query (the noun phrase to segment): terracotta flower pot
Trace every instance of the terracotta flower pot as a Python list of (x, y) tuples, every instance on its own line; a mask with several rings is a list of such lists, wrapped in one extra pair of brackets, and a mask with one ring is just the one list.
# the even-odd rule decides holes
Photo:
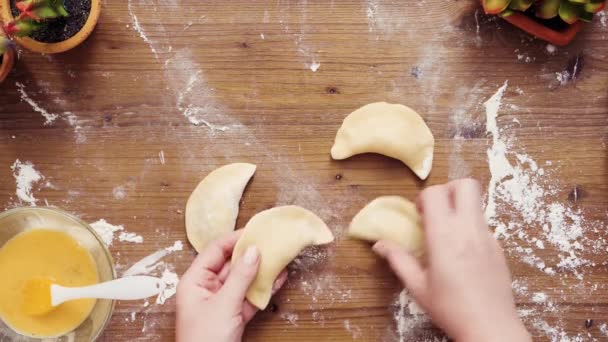
[[(75, 35), (68, 39), (60, 42), (52, 43), (46, 43), (37, 41), (28, 37), (14, 37), (14, 40), (23, 47), (31, 51), (39, 53), (52, 54), (64, 52), (74, 48), (83, 42), (93, 31), (99, 19), (101, 11), (101, 0), (91, 0), (91, 10), (87, 19), (83, 27)], [(0, 20), (5, 23), (9, 22), (14, 19), (11, 11), (10, 0), (0, 0)]]
[[(558, 46), (563, 46), (569, 44), (584, 26), (584, 22), (580, 21), (569, 25), (563, 30), (555, 30), (542, 24), (542, 19), (537, 20), (521, 12), (516, 12), (502, 18), (513, 25), (530, 34), (538, 38)], [(499, 15), (502, 9), (496, 11), (492, 8), (487, 8), (484, 6), (484, 9), (487, 14), (492, 14)], [(485, 0), (479, 0), (483, 6)]]
[(2, 56), (2, 61), (0, 65), (0, 83), (2, 83), (6, 78), (10, 72), (13, 68), (16, 58), (16, 53), (13, 47), (11, 46), (10, 45)]
[(515, 13), (503, 18), (505, 20), (515, 26), (530, 34), (557, 46), (563, 46), (569, 44), (584, 26), (584, 22), (580, 21), (570, 25), (563, 31), (557, 31), (550, 28), (537, 21), (533, 18), (521, 13)]

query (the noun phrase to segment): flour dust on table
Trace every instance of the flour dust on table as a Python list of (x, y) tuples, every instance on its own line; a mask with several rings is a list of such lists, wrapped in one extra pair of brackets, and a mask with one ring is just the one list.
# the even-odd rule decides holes
[(158, 52), (155, 47), (154, 43), (148, 37), (145, 31), (140, 24), (138, 16), (134, 12), (132, 0), (127, 0), (127, 6), (128, 12), (131, 18), (131, 25), (133, 29), (137, 32), (140, 37), (149, 47), (151, 51), (154, 55), (157, 60), (159, 57)]
[(45, 119), (44, 126), (49, 125), (53, 123), (58, 117), (59, 119), (59, 114), (51, 113), (42, 107), (30, 97), (30, 95), (26, 92), (24, 83), (16, 82), (15, 84), (21, 96), (21, 100), (29, 104), (32, 108), (35, 111), (42, 115)]
[[(583, 210), (572, 207), (559, 198), (560, 183), (555, 175), (558, 165), (550, 160), (540, 165), (517, 144), (517, 137), (505, 127), (500, 127), (500, 111), (518, 106), (504, 106), (503, 101), (508, 89), (507, 81), (484, 103), (486, 114), (486, 129), (492, 140), (487, 152), (490, 175), (485, 212), (487, 218), (496, 238), (500, 240), (507, 254), (516, 256), (523, 262), (537, 269), (540, 277), (557, 277), (565, 284), (577, 287), (586, 297), (592, 297), (598, 285), (586, 279), (587, 268), (596, 264), (582, 256), (584, 251), (589, 255), (605, 255), (608, 244), (605, 238), (597, 235), (604, 229), (603, 223), (586, 219)], [(590, 337), (587, 332), (569, 335), (558, 325), (550, 325), (540, 317), (543, 312), (565, 311), (568, 306), (557, 303), (549, 294), (542, 292), (532, 292), (528, 289), (534, 285), (515, 279), (513, 283), (513, 288), (518, 297), (523, 297), (541, 307), (542, 312), (527, 310), (521, 311), (523, 320), (554, 341), (567, 341)]]
[(108, 223), (104, 218), (89, 224), (101, 238), (105, 245), (109, 247), (111, 246), (114, 240), (116, 232), (120, 232), (124, 231), (124, 225), (115, 225)]
[[(159, 250), (147, 256), (131, 265), (126, 271), (122, 272), (122, 277), (141, 275), (154, 275), (160, 277), (161, 281), (161, 291), (156, 300), (156, 304), (163, 304), (176, 293), (177, 286), (179, 279), (171, 264), (166, 263), (161, 260), (172, 253), (183, 250), (183, 243), (180, 241), (175, 241), (173, 245)], [(142, 244), (144, 240), (142, 236), (135, 233), (126, 231), (124, 225), (115, 225), (107, 222), (104, 218), (90, 224), (92, 227), (102, 239), (106, 246), (111, 247), (116, 238), (121, 242)], [(144, 304), (143, 308), (148, 306)], [(120, 268), (119, 264), (116, 268)]]
[(34, 168), (34, 164), (29, 161), (21, 162), (18, 158), (11, 167), (16, 183), (16, 189), (15, 193), (19, 202), (32, 206), (36, 206), (38, 199), (35, 198), (32, 192), (35, 185), (46, 178), (41, 173)]
[(397, 296), (393, 304), (393, 318), (397, 327), (397, 341), (402, 342), (417, 340), (425, 342), (446, 342), (448, 341), (447, 337), (438, 337), (434, 336), (428, 337), (422, 337), (418, 335), (422, 328), (431, 324), (431, 319), (417, 304), (411, 297), (406, 289), (403, 289)]
[(161, 280), (161, 291), (156, 300), (156, 304), (161, 305), (165, 303), (170, 298), (175, 295), (179, 281), (179, 278), (175, 272), (173, 265), (167, 263), (162, 261), (161, 260), (172, 253), (183, 250), (183, 243), (180, 241), (175, 241), (173, 245), (159, 250), (147, 256), (131, 265), (127, 270), (122, 273), (123, 278), (124, 277), (139, 275), (151, 275), (160, 276)]
[[(70, 111), (56, 112), (52, 112), (44, 108), (35, 100), (31, 96), (26, 90), (26, 88), (24, 84), (20, 82), (14, 82), (20, 95), (21, 101), (26, 103), (36, 112), (42, 115), (45, 120), (44, 122), (44, 126), (51, 126), (60, 118), (74, 129), (75, 141), (78, 145), (86, 142), (86, 131), (84, 125), (87, 121), (79, 119), (77, 115)], [(65, 108), (66, 101), (55, 97), (54, 102)], [(40, 84), (44, 91), (48, 91), (49, 83)]]

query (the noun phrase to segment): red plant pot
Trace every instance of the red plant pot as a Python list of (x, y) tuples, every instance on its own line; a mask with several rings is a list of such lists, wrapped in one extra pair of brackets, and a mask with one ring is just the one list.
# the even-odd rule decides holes
[(15, 50), (12, 46), (8, 46), (5, 52), (2, 57), (2, 61), (0, 65), (0, 83), (2, 83), (6, 78), (10, 72), (13, 68), (16, 58), (16, 54)]
[[(584, 22), (580, 21), (570, 25), (566, 29), (559, 31), (555, 30), (544, 25), (540, 22), (529, 16), (519, 12), (516, 12), (502, 18), (513, 25), (530, 34), (538, 38), (558, 46), (563, 46), (569, 44), (584, 26)], [(499, 14), (499, 12), (493, 12), (483, 7), (487, 14)], [(481, 0), (482, 5), (484, 5), (484, 0)]]
[(514, 13), (510, 15), (502, 18), (513, 25), (530, 34), (557, 46), (564, 46), (569, 44), (584, 26), (584, 22), (579, 21), (568, 26), (565, 30), (557, 31), (547, 27), (527, 15), (520, 13)]

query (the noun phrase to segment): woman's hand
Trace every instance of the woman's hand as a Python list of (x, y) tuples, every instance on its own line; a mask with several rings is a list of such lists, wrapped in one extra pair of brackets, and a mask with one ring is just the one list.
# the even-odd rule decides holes
[(475, 180), (466, 179), (451, 182), (445, 185), (430, 187), (422, 192), (419, 198), (418, 207), (423, 219), (426, 241), (426, 265), (422, 265), (419, 260), (407, 253), (404, 249), (389, 241), (380, 241), (374, 247), (375, 252), (388, 260), (390, 266), (419, 305), (427, 311), (435, 323), (439, 326), (451, 337), (458, 341), (531, 341), (531, 337), (518, 317), (512, 293), (510, 273), (504, 256), (501, 249), (489, 230), (483, 214), (479, 184)]
[[(221, 342), (240, 342), (246, 325), (254, 316), (258, 310), (245, 299), (247, 290), (255, 278), (260, 264), (260, 255), (258, 250), (253, 246), (248, 249), (240, 260), (229, 261), (234, 247), (242, 231), (236, 231), (212, 242), (197, 257), (181, 279), (177, 291), (177, 305), (176, 338), (177, 342), (202, 342), (206, 341)], [(284, 284), (288, 276), (284, 271), (275, 282), (274, 288), (275, 292)]]

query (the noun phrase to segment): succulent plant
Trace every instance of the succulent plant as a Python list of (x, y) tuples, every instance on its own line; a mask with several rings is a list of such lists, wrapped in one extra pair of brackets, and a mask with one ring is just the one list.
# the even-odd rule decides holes
[(20, 13), (18, 17), (3, 26), (4, 32), (10, 36), (27, 36), (44, 26), (43, 22), (62, 17), (66, 17), (69, 15), (64, 6), (64, 0), (20, 0), (15, 5)]
[(579, 20), (587, 22), (591, 21), (595, 13), (601, 11), (605, 6), (605, 0), (483, 0), (484, 11), (489, 14), (498, 14), (504, 17), (511, 15), (515, 12), (523, 12), (532, 10), (537, 17), (543, 19), (552, 19), (558, 17), (565, 22), (569, 24), (573, 24)]

